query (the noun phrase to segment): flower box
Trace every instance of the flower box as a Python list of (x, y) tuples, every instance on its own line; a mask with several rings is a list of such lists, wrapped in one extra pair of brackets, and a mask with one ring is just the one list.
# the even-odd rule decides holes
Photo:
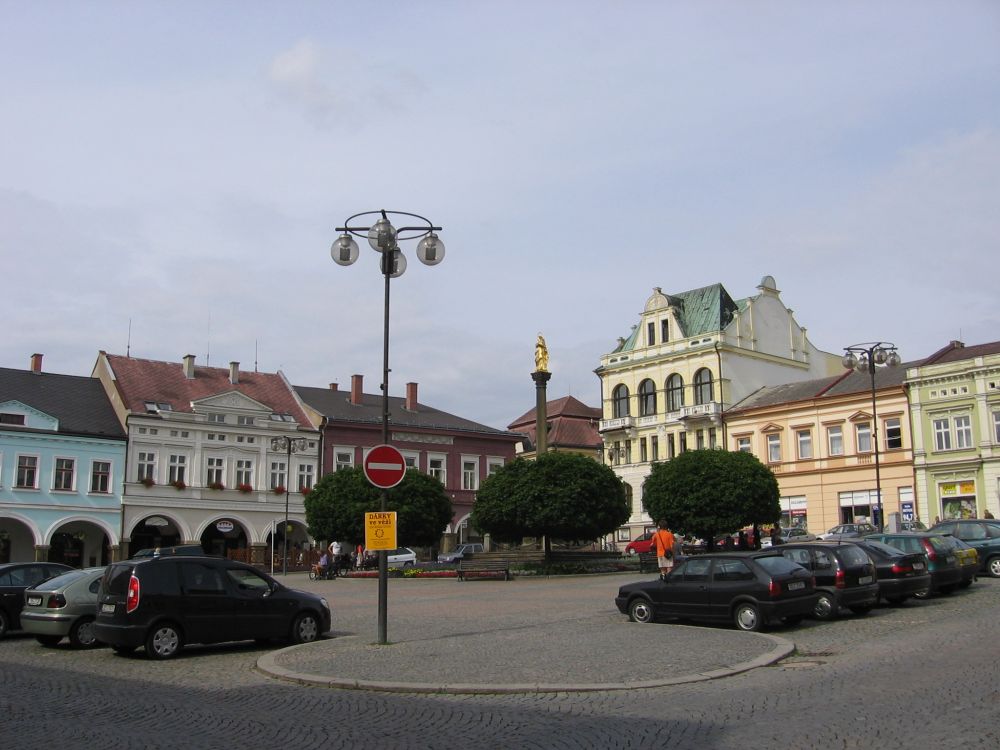
[(249, 484), (244, 483), (237, 485), (237, 489), (242, 493), (247, 494), (253, 491), (253, 487)]
[(146, 487), (149, 488), (155, 485), (155, 480), (151, 477), (146, 476), (138, 481)]
[(286, 493), (286, 489), (283, 485), (278, 485), (271, 488), (271, 492), (276, 495), (282, 495)]
[(181, 480), (173, 480), (170, 484), (179, 491), (186, 489), (186, 483)]
[(225, 490), (225, 485), (221, 482), (213, 482), (208, 485), (209, 489), (216, 490)]

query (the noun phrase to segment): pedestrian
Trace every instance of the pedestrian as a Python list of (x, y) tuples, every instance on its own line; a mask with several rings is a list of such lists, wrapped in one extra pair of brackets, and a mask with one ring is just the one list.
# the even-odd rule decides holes
[(742, 529), (738, 533), (738, 549), (745, 551), (749, 549), (746, 533)]
[(359, 543), (356, 547), (355, 552), (355, 565), (356, 569), (360, 570), (363, 566), (364, 556), (364, 549), (363, 545)]
[(658, 524), (658, 529), (653, 535), (653, 541), (656, 548), (657, 559), (661, 580), (665, 580), (674, 564), (673, 553), (674, 555), (675, 539), (673, 534), (669, 529), (666, 520), (661, 520)]
[(328, 548), (330, 556), (330, 561), (333, 578), (337, 576), (341, 562), (342, 546), (340, 542), (336, 540), (332, 540)]
[(984, 519), (992, 519), (996, 518), (994, 516), (988, 508), (984, 512)]
[(771, 530), (770, 535), (771, 542), (772, 546), (776, 546), (782, 544), (783, 540), (782, 539), (780, 527), (778, 525), (774, 525)]

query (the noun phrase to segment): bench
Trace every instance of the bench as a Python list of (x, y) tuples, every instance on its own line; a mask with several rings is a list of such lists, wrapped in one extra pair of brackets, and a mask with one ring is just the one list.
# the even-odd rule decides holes
[(510, 572), (510, 564), (509, 560), (486, 560), (462, 559), (458, 561), (457, 569), (457, 579), (464, 582), (466, 573), (503, 573), (503, 580), (509, 581), (512, 580)]
[(639, 563), (639, 572), (642, 573), (655, 571), (659, 572), (657, 555), (651, 552), (649, 553), (638, 553)]

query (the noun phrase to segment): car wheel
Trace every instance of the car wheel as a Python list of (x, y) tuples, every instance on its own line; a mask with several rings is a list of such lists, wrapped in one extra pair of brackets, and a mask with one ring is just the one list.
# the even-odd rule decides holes
[(645, 599), (639, 598), (632, 601), (629, 607), (629, 617), (634, 622), (644, 624), (652, 622), (654, 618), (651, 603)]
[(61, 636), (49, 635), (37, 635), (36, 638), (37, 642), (46, 647), (55, 647), (61, 642), (62, 638)]
[(408, 561), (403, 564), (404, 569), (405, 568), (408, 567), (412, 567), (414, 563), (410, 561)]
[(733, 614), (735, 624), (738, 629), (748, 632), (755, 632), (760, 630), (763, 625), (763, 621), (759, 609), (755, 604), (748, 602), (744, 602), (737, 605)]
[(637, 554), (635, 549), (633, 548), (631, 548), (627, 550), (627, 554), (631, 556)]
[(873, 609), (873, 605), (860, 605), (856, 606), (851, 606), (850, 609), (854, 614), (859, 615), (866, 615)]
[(835, 599), (829, 594), (821, 592), (814, 607), (813, 614), (816, 619), (821, 620), (830, 620), (835, 618), (837, 613), (837, 605)]
[(7, 615), (4, 611), (0, 610), (0, 640), (7, 634), (9, 627), (9, 623)]
[(991, 577), (1000, 578), (1000, 557), (991, 557), (987, 563), (987, 569)]
[(931, 596), (932, 592), (931, 586), (927, 588), (914, 593), (915, 598), (923, 600), (927, 599)]
[(183, 645), (183, 640), (179, 628), (171, 623), (162, 623), (153, 627), (148, 633), (145, 644), (145, 652), (151, 658), (160, 660), (172, 658), (179, 653)]
[(290, 641), (297, 644), (313, 642), (319, 637), (319, 622), (314, 614), (306, 612), (298, 615), (293, 622)]
[(88, 648), (97, 645), (97, 640), (94, 631), (94, 620), (91, 618), (79, 618), (70, 629), (69, 638), (71, 645), (75, 648)]

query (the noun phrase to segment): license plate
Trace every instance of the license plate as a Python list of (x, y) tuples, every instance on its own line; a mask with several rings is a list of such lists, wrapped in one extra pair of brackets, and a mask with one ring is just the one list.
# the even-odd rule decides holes
[(912, 566), (914, 570), (924, 570), (925, 566), (922, 562), (915, 562)]
[(115, 604), (111, 603), (106, 603), (102, 605), (101, 610), (102, 613), (111, 614), (115, 613)]
[(788, 590), (791, 591), (803, 589), (805, 588), (805, 583), (801, 581), (793, 582), (788, 584)]
[(27, 604), (31, 606), (39, 606), (42, 602), (42, 596), (29, 596), (27, 599)]
[(945, 559), (947, 563), (950, 564), (954, 563), (957, 559), (953, 556), (949, 556)]
[(874, 580), (872, 576), (863, 576), (859, 578), (859, 585), (871, 584)]

